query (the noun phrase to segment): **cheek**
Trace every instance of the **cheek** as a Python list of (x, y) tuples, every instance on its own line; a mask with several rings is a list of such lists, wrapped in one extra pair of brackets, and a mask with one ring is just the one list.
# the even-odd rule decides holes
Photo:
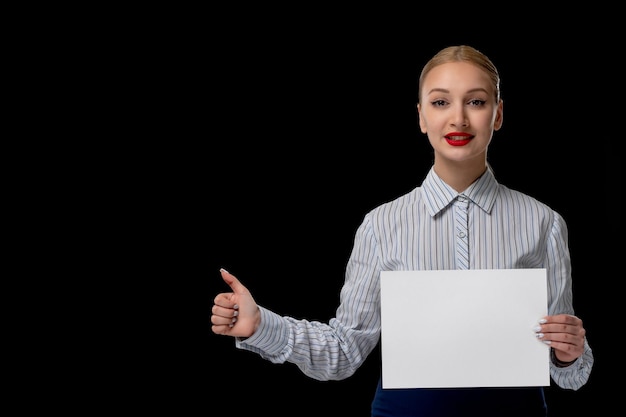
[(475, 124), (476, 126), (480, 126), (480, 128), (486, 130), (490, 130), (490, 131), (494, 129), (495, 125), (497, 125), (497, 121), (495, 115), (491, 115), (486, 117), (482, 117), (476, 120)]

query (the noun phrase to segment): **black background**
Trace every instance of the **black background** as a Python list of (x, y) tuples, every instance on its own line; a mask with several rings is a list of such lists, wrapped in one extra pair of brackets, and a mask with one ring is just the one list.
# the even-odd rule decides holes
[(176, 115), (170, 142), (151, 163), (160, 168), (155, 187), (157, 219), (145, 229), (155, 249), (145, 260), (157, 278), (147, 284), (151, 308), (141, 312), (135, 336), (152, 342), (129, 354), (133, 364), (122, 382), (135, 388), (124, 394), (156, 409), (196, 415), (252, 415), (292, 416), (310, 412), (330, 416), (367, 416), (379, 373), (379, 351), (374, 351), (363, 366), (348, 380), (321, 382), (305, 377), (293, 364), (271, 364), (252, 353), (235, 349), (233, 338), (212, 334), (209, 324), (213, 297), (228, 289), (221, 279), (218, 268), (225, 267), (246, 285), (258, 303), (282, 315), (324, 321), (333, 318), (355, 231), (367, 211), (420, 185), (432, 162), (432, 151), (425, 136), (419, 132), (416, 115), (417, 79), (422, 66), (438, 49), (455, 44), (469, 44), (488, 54), (500, 71), (505, 123), (490, 145), (489, 158), (499, 182), (538, 198), (563, 215), (568, 224), (573, 268), (575, 310), (584, 322), (596, 362), (588, 384), (575, 393), (552, 386), (546, 390), (551, 417), (576, 415), (591, 402), (606, 401), (608, 373), (615, 361), (608, 353), (609, 335), (604, 331), (617, 262), (609, 240), (616, 227), (611, 205), (619, 183), (616, 147), (606, 135), (611, 128), (607, 109), (611, 101), (603, 90), (611, 76), (601, 67), (604, 58), (597, 45), (580, 35), (550, 32), (535, 40), (506, 37), (468, 30), (458, 36), (445, 30), (401, 29), (388, 23), (315, 21), (234, 26), (189, 34), (205, 36), (173, 49), (177, 61), (169, 106)]

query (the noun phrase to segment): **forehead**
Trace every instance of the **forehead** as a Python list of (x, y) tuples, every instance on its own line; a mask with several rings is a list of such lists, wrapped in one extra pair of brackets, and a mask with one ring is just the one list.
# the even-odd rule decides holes
[(434, 89), (438, 90), (443, 89), (452, 92), (458, 91), (462, 92), (479, 88), (492, 92), (494, 89), (491, 79), (485, 70), (474, 64), (466, 62), (451, 62), (436, 66), (430, 70), (424, 79), (423, 91), (426, 95)]

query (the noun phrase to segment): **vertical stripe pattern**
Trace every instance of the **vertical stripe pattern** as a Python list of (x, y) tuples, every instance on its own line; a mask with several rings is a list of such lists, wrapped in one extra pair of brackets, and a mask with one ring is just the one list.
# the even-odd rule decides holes
[[(571, 270), (567, 227), (562, 217), (544, 204), (531, 197), (498, 184), (490, 168), (460, 195), (440, 179), (431, 168), (422, 185), (392, 201), (381, 205), (366, 214), (355, 235), (353, 248), (346, 266), (344, 283), (335, 317), (325, 323), (278, 315), (260, 306), (262, 321), (255, 334), (245, 340), (237, 339), (236, 346), (259, 354), (264, 358), (275, 363), (292, 362), (310, 377), (319, 380), (338, 380), (347, 378), (355, 372), (379, 342), (381, 329), (380, 314), (380, 272), (386, 270), (450, 270), (459, 268), (486, 269), (547, 268), (548, 314), (573, 314)], [(550, 367), (551, 378), (562, 388), (576, 390), (588, 381), (594, 358), (586, 339), (584, 353), (573, 365), (565, 368)]]
[(456, 249), (455, 253), (456, 257), (456, 269), (466, 270), (469, 269), (469, 241), (468, 218), (469, 199), (465, 196), (461, 194), (455, 200), (453, 204), (455, 209), (454, 212), (455, 234), (454, 238), (456, 243), (455, 244)]

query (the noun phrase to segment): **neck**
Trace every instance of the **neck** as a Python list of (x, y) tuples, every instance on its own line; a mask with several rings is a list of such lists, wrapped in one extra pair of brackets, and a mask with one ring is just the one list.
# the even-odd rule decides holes
[(484, 160), (480, 163), (464, 161), (461, 162), (448, 160), (443, 163), (435, 161), (434, 170), (441, 179), (459, 193), (463, 192), (485, 172), (487, 168), (486, 160)]

